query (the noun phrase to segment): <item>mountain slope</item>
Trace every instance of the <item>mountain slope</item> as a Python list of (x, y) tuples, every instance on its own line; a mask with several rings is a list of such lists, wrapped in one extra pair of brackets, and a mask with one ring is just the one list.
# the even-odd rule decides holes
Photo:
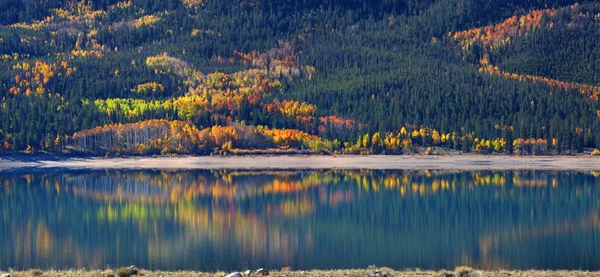
[[(159, 140), (152, 151), (167, 153), (226, 153), (234, 149), (288, 148), (351, 153), (399, 153), (415, 151), (420, 147), (438, 146), (467, 151), (531, 154), (580, 152), (587, 147), (600, 147), (598, 88), (599, 5), (593, 2), (574, 5), (575, 1), (468, 1), (464, 0), (398, 1), (289, 1), (149, 0), (44, 2), (36, 7), (29, 2), (5, 0), (8, 8), (0, 16), (0, 65), (7, 70), (0, 71), (0, 136), (3, 151), (37, 151), (147, 154), (143, 139), (119, 140), (120, 124), (135, 123), (126, 128)], [(193, 147), (166, 147), (163, 140), (181, 141), (177, 134), (189, 134), (191, 129)], [(161, 132), (149, 131), (162, 119), (166, 125), (187, 126), (185, 131)], [(230, 139), (216, 140), (199, 131), (232, 125), (221, 130)], [(259, 132), (264, 138), (239, 136)], [(118, 135), (99, 138), (109, 130)]]

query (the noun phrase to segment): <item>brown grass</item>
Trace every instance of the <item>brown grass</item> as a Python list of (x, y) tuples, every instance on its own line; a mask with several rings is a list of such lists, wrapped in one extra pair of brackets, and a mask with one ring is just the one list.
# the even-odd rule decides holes
[[(352, 269), (348, 270), (322, 270), (300, 271), (288, 271), (287, 269), (280, 271), (271, 271), (269, 276), (302, 277), (325, 276), (336, 277), (395, 276), (418, 277), (516, 277), (560, 277), (573, 276), (600, 277), (600, 272), (574, 271), (508, 271), (504, 270), (500, 271), (485, 271), (474, 269), (467, 267), (458, 267), (453, 271), (432, 271), (410, 270), (397, 271), (389, 268)], [(70, 270), (58, 271), (52, 270), (44, 271), (35, 269), (26, 271), (10, 271), (11, 277), (26, 277), (31, 276), (54, 277), (72, 276), (93, 277), (104, 277), (127, 276), (125, 270)], [(225, 277), (229, 272), (217, 272), (209, 273), (205, 272), (177, 271), (173, 272), (140, 270), (139, 276), (152, 277), (170, 276), (177, 277)], [(1, 277), (5, 272), (0, 272)]]

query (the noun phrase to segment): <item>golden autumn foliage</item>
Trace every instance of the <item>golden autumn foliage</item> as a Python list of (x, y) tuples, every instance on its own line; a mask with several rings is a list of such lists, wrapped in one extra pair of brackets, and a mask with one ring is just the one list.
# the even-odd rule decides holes
[(518, 36), (523, 36), (528, 32), (537, 28), (540, 27), (540, 23), (543, 16), (552, 16), (556, 14), (556, 9), (548, 9), (546, 10), (534, 10), (527, 14), (518, 17), (514, 16), (498, 24), (494, 25), (457, 32), (451, 36), (456, 40), (459, 41), (465, 52), (473, 43), (478, 43), (489, 49), (509, 43), (513, 39)]
[(280, 147), (288, 148), (292, 148), (301, 147), (302, 145), (306, 145), (309, 141), (313, 141), (318, 140), (318, 137), (314, 136), (302, 131), (289, 129), (266, 129), (264, 133), (272, 137), (275, 144)]
[(27, 96), (33, 95), (40, 96), (50, 93), (45, 86), (54, 78), (59, 77), (69, 77), (76, 69), (69, 66), (69, 64), (65, 61), (58, 61), (51, 64), (37, 60), (33, 65), (27, 62), (18, 63), (13, 66), (11, 70), (15, 71), (14, 83), (12, 83), (8, 89), (9, 93), (14, 94), (24, 94)]
[(125, 124), (112, 124), (78, 132), (67, 138), (63, 145), (64, 150), (80, 152), (126, 154), (136, 155), (163, 154), (171, 153), (182, 154), (226, 153), (234, 149), (260, 149), (281, 148), (310, 149), (316, 151), (326, 150), (328, 142), (321, 140), (317, 137), (298, 130), (280, 129), (270, 129), (261, 127), (237, 125), (223, 126), (215, 126), (201, 130), (197, 129), (193, 124), (183, 121), (153, 120), (146, 120), (135, 123)]
[(496, 66), (490, 65), (483, 65), (483, 66), (479, 68), (479, 72), (490, 74), (490, 75), (501, 76), (508, 79), (531, 83), (541, 83), (552, 87), (559, 88), (563, 90), (575, 90), (579, 92), (587, 97), (592, 100), (598, 100), (598, 96), (600, 96), (600, 87), (586, 84), (580, 84), (572, 82), (567, 82), (549, 78), (538, 76), (512, 73), (508, 72), (502, 70)]
[(134, 26), (136, 28), (140, 28), (144, 26), (151, 26), (161, 20), (161, 15), (159, 14), (155, 14), (151, 15), (146, 15), (131, 21), (130, 24)]
[[(284, 47), (272, 49), (263, 54), (256, 52), (249, 54), (235, 53), (242, 58), (243, 62), (251, 62), (253, 66), (259, 68), (251, 68), (233, 73), (215, 72), (204, 74), (180, 59), (171, 56), (166, 53), (155, 56), (146, 57), (146, 66), (154, 70), (156, 74), (171, 74), (180, 78), (187, 89), (186, 97), (192, 96), (207, 100), (207, 105), (202, 105), (203, 111), (218, 111), (215, 120), (221, 122), (232, 121), (230, 115), (235, 114), (243, 103), (250, 105), (260, 105), (268, 113), (277, 113), (304, 123), (312, 121), (317, 110), (316, 106), (309, 104), (286, 100), (269, 104), (263, 99), (276, 92), (280, 92), (282, 88), (281, 77), (301, 74), (292, 73), (300, 69), (269, 67), (265, 64), (273, 63), (290, 67), (295, 67), (297, 62), (292, 47), (288, 45)], [(201, 110), (193, 111), (188, 109), (184, 118), (188, 119)], [(293, 75), (281, 73), (285, 71)], [(119, 109), (123, 111), (132, 109)]]
[(513, 141), (514, 154), (522, 155), (543, 155), (548, 153), (549, 146), (547, 140), (539, 138), (538, 139), (532, 138), (525, 139), (519, 138)]
[(207, 0), (182, 0), (183, 3), (189, 8), (197, 6), (205, 5), (205, 4)]
[(164, 53), (156, 56), (150, 56), (146, 58), (146, 64), (149, 68), (154, 69), (156, 73), (163, 74), (174, 74), (182, 78), (189, 78), (193, 77), (190, 71), (192, 71), (189, 65), (185, 62), (181, 60), (170, 56), (166, 53)]
[(136, 92), (140, 94), (160, 94), (164, 93), (164, 86), (161, 84), (154, 82), (149, 82), (147, 83), (141, 84), (136, 87), (135, 92)]
[(300, 102), (292, 100), (283, 100), (285, 101), (272, 103), (265, 106), (265, 110), (269, 113), (279, 113), (287, 117), (291, 118), (295, 118), (299, 116), (302, 117), (310, 117), (314, 116), (317, 110), (316, 106), (311, 104), (307, 104), (306, 102)]
[(103, 57), (104, 55), (103, 53), (97, 50), (92, 50), (88, 51), (79, 49), (73, 49), (71, 52), (71, 54), (75, 57)]
[(158, 100), (148, 101), (140, 99), (123, 99), (115, 98), (117, 99), (95, 100), (94, 102), (95, 106), (101, 111), (111, 114), (119, 111), (130, 118), (142, 115), (147, 111), (153, 111), (161, 109), (172, 110), (177, 109), (179, 118), (190, 119), (200, 111), (204, 111), (208, 109), (208, 100), (200, 96), (181, 96), (183, 97), (173, 98), (166, 100)]
[(282, 46), (270, 49), (270, 50), (264, 53), (260, 53), (257, 51), (246, 53), (235, 51), (234, 55), (241, 59), (242, 64), (257, 67), (266, 70), (268, 75), (278, 78), (284, 77), (291, 78), (298, 77), (305, 74), (309, 80), (316, 72), (315, 68), (311, 66), (307, 66), (301, 67), (298, 63), (298, 57), (290, 42), (285, 42)]
[(51, 25), (55, 25), (66, 22), (67, 25), (75, 25), (88, 24), (92, 22), (103, 18), (107, 15), (106, 11), (100, 10), (94, 10), (92, 6), (92, 1), (69, 1), (61, 8), (53, 9), (53, 15), (47, 17), (42, 20), (29, 23), (19, 22), (10, 26), (14, 28), (21, 28), (35, 30), (40, 30)]
[[(350, 154), (398, 154), (406, 152), (418, 152), (423, 149), (427, 149), (424, 153), (440, 153), (438, 149), (447, 148), (469, 150), (485, 153), (502, 153), (507, 151), (508, 142), (501, 138), (488, 139), (475, 137), (470, 133), (460, 135), (456, 132), (446, 133), (422, 126), (403, 125), (401, 131), (361, 135), (355, 144), (349, 142), (329, 141), (299, 130), (289, 129), (271, 129), (261, 126), (249, 126), (236, 124), (225, 126), (214, 126), (200, 130), (188, 121), (146, 120), (135, 123), (125, 124), (112, 124), (78, 132), (64, 139), (57, 137), (54, 148), (64, 151), (137, 155), (162, 154), (197, 154), (252, 153), (238, 150), (260, 150), (279, 149), (321, 151)], [(515, 154), (524, 155), (542, 155), (550, 153), (557, 148), (557, 140), (553, 138), (551, 146), (545, 139), (525, 139), (519, 138), (510, 142)]]
[[(490, 63), (490, 51), (498, 47), (510, 44), (512, 40), (518, 37), (525, 36), (530, 32), (538, 28), (553, 28), (560, 23), (571, 27), (577, 20), (591, 15), (579, 11), (580, 6), (575, 4), (562, 9), (561, 11), (567, 15), (567, 21), (565, 22), (565, 16), (557, 18), (557, 9), (535, 10), (521, 16), (514, 16), (498, 24), (494, 25), (457, 32), (449, 35), (455, 40), (459, 42), (464, 52), (468, 52), (472, 45), (477, 44), (483, 49), (483, 54), (480, 60), (480, 72), (528, 83), (541, 83), (546, 85), (564, 90), (576, 90), (583, 94), (591, 100), (596, 101), (600, 93), (600, 87), (586, 84), (581, 84), (553, 79), (545, 77), (539, 76), (512, 73), (504, 71)], [(542, 26), (542, 18), (546, 18), (546, 25)]]
[(122, 9), (126, 9), (132, 6), (132, 1), (130, 0), (126, 0), (128, 1), (121, 1), (116, 4), (116, 8)]
[[(482, 153), (503, 153), (507, 151), (507, 146), (508, 142), (503, 138), (496, 138), (490, 139), (474, 137), (472, 133), (459, 134), (458, 132), (444, 133), (434, 129), (423, 126), (418, 126), (408, 125), (403, 127), (397, 132), (390, 132), (382, 133), (376, 132), (372, 134), (367, 133), (359, 137), (355, 144), (346, 142), (341, 150), (342, 153), (353, 154), (397, 154), (405, 152), (418, 152), (426, 148), (425, 154), (433, 154), (439, 152), (434, 151), (434, 147), (461, 149), (464, 151), (474, 151)], [(556, 147), (556, 143), (552, 147)], [(550, 147), (545, 150), (550, 150)]]
[(460, 43), (465, 52), (474, 44), (479, 44), (486, 51), (493, 49), (497, 47), (509, 44), (517, 37), (525, 36), (530, 32), (539, 28), (553, 28), (558, 24), (562, 24), (567, 26), (571, 26), (576, 23), (579, 19), (594, 16), (580, 11), (581, 6), (577, 3), (559, 10), (565, 15), (558, 19), (558, 10), (554, 9), (533, 10), (526, 14), (519, 16), (513, 16), (495, 25), (493, 25), (461, 31), (448, 35)]
[(361, 125), (356, 122), (356, 121), (352, 119), (348, 119), (336, 116), (325, 116), (319, 118), (320, 127), (321, 131), (325, 131), (325, 128), (337, 129), (341, 129), (356, 130), (356, 129), (361, 127)]

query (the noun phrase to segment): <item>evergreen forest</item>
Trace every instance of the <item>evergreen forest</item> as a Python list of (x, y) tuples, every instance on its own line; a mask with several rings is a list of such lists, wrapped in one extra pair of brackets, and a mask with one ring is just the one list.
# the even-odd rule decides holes
[(310, 153), (346, 154), (467, 153), (526, 155), (569, 155), (589, 152), (600, 147), (600, 3), (593, 1), (545, 0), (165, 0), (0, 0), (0, 153), (47, 152), (59, 154), (116, 155)]

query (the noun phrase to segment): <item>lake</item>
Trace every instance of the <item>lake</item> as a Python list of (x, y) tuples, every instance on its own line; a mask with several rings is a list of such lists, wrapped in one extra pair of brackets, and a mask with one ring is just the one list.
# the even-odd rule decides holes
[(276, 269), (289, 266), (293, 269), (365, 268), (371, 265), (395, 268), (448, 269), (463, 265), (484, 269), (569, 269), (600, 270), (600, 173), (563, 171), (461, 171), (344, 170), (293, 171), (171, 170), (70, 170), (0, 172), (0, 269), (55, 268), (101, 268), (134, 265), (148, 269), (175, 270), (239, 270), (262, 267)]

